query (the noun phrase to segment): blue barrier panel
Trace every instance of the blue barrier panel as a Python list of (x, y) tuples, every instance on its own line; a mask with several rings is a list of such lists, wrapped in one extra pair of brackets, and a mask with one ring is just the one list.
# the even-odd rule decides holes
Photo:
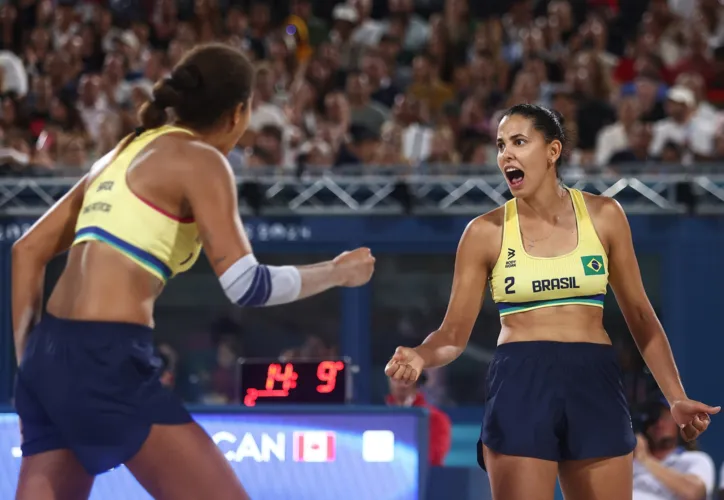
[[(427, 412), (419, 409), (393, 409), (374, 407), (285, 407), (248, 408), (232, 407), (199, 409), (193, 412), (196, 420), (211, 436), (225, 455), (253, 499), (336, 500), (424, 500), (427, 481)], [(9, 412), (0, 413), (0, 499), (13, 498), (20, 465), (20, 439), (17, 416)], [(151, 498), (135, 480), (124, 466), (97, 477), (90, 500), (142, 500)]]

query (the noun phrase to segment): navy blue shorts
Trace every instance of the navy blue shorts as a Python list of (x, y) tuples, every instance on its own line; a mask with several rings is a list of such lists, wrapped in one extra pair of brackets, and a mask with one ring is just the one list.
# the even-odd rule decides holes
[(478, 446), (478, 463), (484, 468), (482, 449), (483, 444), (492, 450), (505, 455), (529, 457), (558, 462), (562, 461), (621, 456), (629, 454), (637, 445), (621, 380), (621, 373), (613, 346), (602, 344), (531, 341), (509, 343), (498, 346), (489, 368), (484, 421)]
[(23, 433), (22, 449), (23, 457), (58, 449), (71, 449), (89, 474), (94, 475), (110, 470), (131, 459), (140, 449), (147, 437), (153, 424), (181, 424), (191, 422), (192, 418), (178, 398), (160, 384), (161, 360), (155, 353), (151, 329), (140, 325), (123, 323), (65, 320), (46, 315), (30, 333), (27, 347), (15, 381), (15, 408), (21, 420)]

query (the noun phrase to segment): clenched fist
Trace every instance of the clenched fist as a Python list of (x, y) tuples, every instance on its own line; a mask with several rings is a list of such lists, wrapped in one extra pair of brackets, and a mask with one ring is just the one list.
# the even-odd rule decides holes
[(358, 287), (366, 284), (370, 280), (374, 270), (375, 258), (373, 257), (369, 248), (363, 247), (350, 251), (344, 252), (336, 257), (333, 261), (336, 272), (339, 274), (340, 280), (339, 286), (348, 287)]
[(391, 359), (385, 367), (385, 374), (392, 379), (405, 382), (413, 383), (417, 381), (424, 367), (424, 360), (414, 349), (406, 347), (398, 347)]
[(681, 434), (685, 441), (691, 441), (695, 439), (708, 428), (711, 421), (710, 415), (714, 415), (720, 412), (721, 407), (712, 407), (697, 401), (686, 399), (675, 401), (671, 406), (671, 412), (672, 416), (679, 426)]

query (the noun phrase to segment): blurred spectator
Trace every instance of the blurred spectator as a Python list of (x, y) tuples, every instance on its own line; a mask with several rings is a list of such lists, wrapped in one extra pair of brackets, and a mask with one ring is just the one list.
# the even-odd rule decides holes
[(256, 132), (266, 125), (274, 125), (278, 127), (284, 128), (289, 125), (287, 117), (278, 104), (274, 100), (276, 92), (275, 85), (275, 75), (270, 65), (261, 62), (257, 67), (257, 75), (252, 104), (252, 115), (249, 127), (250, 132)]
[(416, 56), (413, 62), (412, 77), (412, 81), (408, 89), (409, 95), (419, 100), (429, 111), (435, 115), (441, 111), (443, 105), (454, 97), (453, 91), (448, 85), (441, 82), (438, 75), (434, 72), (434, 61), (431, 56), (425, 54), (421, 54)]
[(676, 79), (675, 84), (689, 89), (694, 94), (695, 104), (695, 109), (693, 118), (701, 123), (705, 123), (712, 127), (718, 122), (718, 110), (706, 100), (706, 85), (702, 76), (697, 73), (682, 73)]
[(630, 133), (627, 140), (628, 144), (627, 148), (615, 152), (610, 158), (607, 163), (610, 165), (617, 165), (623, 163), (644, 163), (650, 160), (649, 150), (652, 137), (651, 126), (641, 122), (636, 122), (631, 126)]
[(241, 354), (241, 349), (237, 335), (230, 333), (225, 333), (218, 336), (216, 351), (216, 364), (211, 373), (210, 393), (205, 395), (205, 402), (209, 404), (228, 404), (239, 400), (239, 395), (235, 392), (238, 388), (237, 373), (237, 361)]
[(340, 3), (334, 7), (332, 15), (333, 23), (331, 32), (329, 36), (330, 41), (336, 46), (340, 53), (340, 57), (341, 67), (345, 69), (352, 69), (356, 67), (360, 56), (362, 46), (353, 40), (352, 35), (359, 21), (359, 16), (357, 11), (353, 6)]
[(373, 4), (372, 0), (349, 0), (346, 2), (356, 10), (359, 18), (357, 25), (352, 35), (352, 42), (366, 48), (373, 47), (379, 43), (385, 31), (382, 23), (378, 20), (371, 18)]
[(103, 93), (103, 83), (101, 77), (98, 75), (89, 74), (82, 77), (79, 83), (79, 102), (77, 107), (86, 129), (93, 140), (100, 142), (102, 133), (106, 128), (113, 127), (113, 123), (115, 116), (111, 110), (107, 94)]
[(281, 165), (283, 157), (283, 132), (279, 127), (272, 125), (266, 125), (260, 129), (256, 136), (251, 156), (248, 160), (247, 165), (251, 167), (258, 166)]
[(372, 89), (368, 78), (365, 73), (354, 72), (350, 72), (347, 77), (346, 88), (346, 95), (349, 103), (351, 115), (351, 123), (365, 127), (375, 133), (379, 134), (384, 123), (389, 115), (389, 110), (370, 99)]
[(633, 129), (640, 115), (640, 111), (637, 100), (631, 96), (627, 96), (621, 98), (618, 104), (618, 119), (614, 124), (604, 127), (598, 135), (596, 144), (595, 163), (601, 167), (606, 166), (615, 153), (628, 149), (630, 145), (630, 139), (633, 133)]
[(656, 158), (661, 158), (666, 144), (675, 145), (681, 148), (682, 161), (689, 163), (695, 159), (704, 159), (712, 157), (713, 148), (714, 125), (705, 117), (699, 119), (696, 115), (696, 101), (694, 93), (688, 88), (681, 86), (677, 86), (668, 91), (666, 106), (667, 118), (654, 123), (653, 136), (649, 151), (650, 155)]
[(679, 499), (706, 500), (714, 491), (716, 473), (713, 461), (709, 455), (696, 449), (695, 442), (686, 443), (681, 439), (678, 425), (674, 420), (667, 404), (663, 398), (656, 398), (646, 403), (640, 413), (642, 433), (637, 435), (637, 444), (634, 454), (634, 484), (633, 499), (638, 500), (675, 500)]
[(12, 92), (21, 97), (26, 95), (28, 91), (28, 76), (22, 61), (17, 55), (10, 51), (2, 50), (0, 53), (0, 77), (2, 93)]
[(301, 346), (284, 350), (278, 357), (282, 360), (287, 360), (302, 359), (313, 360), (334, 359), (339, 356), (336, 347), (330, 346), (320, 337), (313, 335), (309, 335), (305, 339)]
[(460, 157), (456, 150), (455, 139), (452, 130), (447, 127), (441, 127), (434, 131), (430, 143), (430, 151), (425, 160), (425, 163), (433, 164), (456, 165), (460, 162)]
[(389, 384), (390, 391), (386, 399), (386, 403), (391, 406), (410, 407), (425, 407), (429, 413), (429, 461), (432, 466), (442, 466), (450, 449), (452, 425), (450, 419), (443, 411), (428, 403), (422, 391), (427, 379), (423, 372), (414, 385), (390, 379)]
[(395, 98), (401, 91), (392, 80), (391, 77), (388, 64), (382, 56), (380, 52), (370, 49), (364, 55), (361, 61), (361, 69), (366, 77), (371, 92), (370, 96), (372, 100), (380, 104), (388, 109), (392, 108)]
[(350, 129), (350, 140), (341, 146), (335, 164), (336, 166), (357, 165), (370, 162), (374, 157), (379, 141), (379, 135), (374, 131), (362, 125), (352, 125)]
[(421, 50), (428, 40), (430, 33), (428, 24), (418, 15), (414, 11), (414, 4), (413, 0), (388, 0), (388, 17), (383, 22), (383, 28), (389, 34), (402, 40), (402, 48), (409, 53), (416, 53)]
[(714, 155), (712, 160), (717, 161), (724, 161), (724, 129), (720, 128), (715, 137), (714, 142)]

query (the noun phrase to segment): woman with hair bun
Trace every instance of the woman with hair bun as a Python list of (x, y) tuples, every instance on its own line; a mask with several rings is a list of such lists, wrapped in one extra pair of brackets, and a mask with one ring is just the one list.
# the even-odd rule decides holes
[[(337, 286), (356, 287), (370, 281), (375, 261), (366, 247), (343, 253), (333, 260), (310, 266), (265, 266), (256, 260), (239, 216), (235, 177), (225, 157), (249, 126), (254, 75), (251, 64), (240, 52), (224, 45), (201, 45), (187, 54), (174, 68), (170, 76), (155, 86), (152, 99), (139, 111), (142, 127), (105, 156), (13, 246), (12, 258), (12, 313), (18, 369), (14, 401), (22, 425), (22, 463), (16, 496), (17, 500), (87, 500), (96, 475), (124, 464), (154, 498), (177, 500), (240, 500), (249, 498), (223, 454), (177, 399), (159, 381), (163, 366), (153, 347), (153, 306), (168, 279), (191, 268), (203, 248), (228, 299), (241, 306), (269, 306), (297, 301)], [(42, 292), (45, 266), (57, 254), (68, 250), (67, 264), (42, 312)], [(170, 124), (168, 109), (174, 113)]]

